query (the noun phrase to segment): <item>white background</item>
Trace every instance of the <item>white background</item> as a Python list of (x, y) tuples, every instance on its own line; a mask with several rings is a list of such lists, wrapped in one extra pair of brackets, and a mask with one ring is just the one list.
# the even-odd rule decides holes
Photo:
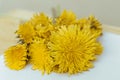
[(57, 7), (55, 6), (59, 5), (61, 6), (61, 10), (65, 9), (74, 11), (77, 15), (79, 17), (87, 16), (91, 14), (94, 14), (102, 23), (111, 25), (120, 26), (120, 0), (0, 0), (0, 13), (2, 13), (17, 9), (32, 10), (30, 11), (44, 12), (48, 14), (51, 14), (51, 8), (53, 7)]

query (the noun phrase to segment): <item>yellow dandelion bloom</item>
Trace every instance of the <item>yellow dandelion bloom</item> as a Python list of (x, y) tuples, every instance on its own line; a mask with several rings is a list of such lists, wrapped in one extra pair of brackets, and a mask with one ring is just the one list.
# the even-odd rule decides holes
[(73, 12), (64, 10), (62, 14), (57, 18), (56, 19), (56, 25), (60, 25), (58, 26), (63, 25), (70, 25), (74, 23), (75, 23), (76, 19), (76, 17), (74, 13)]
[(100, 22), (93, 16), (89, 16), (88, 20), (90, 23), (91, 27), (91, 31), (94, 33), (99, 33), (98, 35), (99, 37), (102, 33), (102, 27), (100, 26), (102, 26)]
[(89, 29), (83, 30), (81, 31), (78, 26), (71, 25), (73, 26), (64, 27), (64, 26), (56, 32), (53, 32), (50, 39), (50, 43), (48, 44), (49, 48), (51, 51), (51, 55), (53, 58), (55, 62), (54, 61), (54, 66), (53, 70), (60, 73), (69, 72), (67, 73), (72, 74), (80, 72), (87, 70), (89, 70), (89, 68), (93, 67), (92, 61), (96, 59), (96, 53), (100, 53), (99, 52), (99, 49), (98, 52), (95, 51), (100, 48), (98, 47), (101, 46), (101, 45), (98, 46), (98, 41), (97, 43), (96, 38), (94, 34), (91, 34), (90, 30)]
[(34, 16), (30, 21), (34, 27), (35, 31), (37, 35), (35, 36), (39, 36), (39, 37), (44, 39), (48, 39), (50, 35), (50, 31), (54, 30), (54, 28), (52, 24), (52, 19), (47, 16), (43, 13), (39, 14), (34, 15)]
[(45, 72), (49, 74), (51, 72), (52, 68), (51, 65), (52, 67), (51, 62), (52, 64), (52, 58), (51, 58), (47, 49), (44, 43), (44, 41), (40, 40), (42, 41), (37, 41), (40, 39), (36, 39), (38, 40), (34, 41), (34, 43), (30, 45), (29, 52), (30, 50), (30, 62), (32, 65), (33, 69), (36, 69), (42, 71), (43, 75)]
[(87, 20), (87, 18), (83, 18), (76, 21), (76, 23), (80, 28), (82, 30), (86, 30), (84, 29), (89, 28), (92, 34), (96, 34), (96, 37), (99, 37), (102, 33), (102, 28), (100, 23), (97, 19), (96, 20), (94, 16), (90, 16)]
[(52, 24), (52, 19), (51, 19), (43, 13), (39, 14), (34, 15), (34, 17), (30, 20), (33, 25), (36, 26), (41, 24), (42, 26), (46, 26), (50, 24)]
[(9, 47), (7, 51), (6, 49), (4, 56), (5, 57), (5, 61), (6, 67), (7, 65), (10, 69), (19, 70), (24, 68), (26, 64), (27, 59), (27, 55), (26, 46), (21, 44), (18, 44), (18, 45), (10, 47), (10, 49)]
[(52, 25), (44, 26), (44, 27), (41, 25), (37, 25), (35, 29), (36, 29), (36, 33), (39, 37), (44, 39), (48, 39), (51, 34), (50, 32), (54, 30), (54, 27)]
[(30, 22), (26, 22), (26, 23), (20, 25), (18, 30), (17, 33), (20, 37), (20, 39), (21, 39), (26, 43), (31, 43), (33, 38), (35, 35), (36, 34), (33, 26)]

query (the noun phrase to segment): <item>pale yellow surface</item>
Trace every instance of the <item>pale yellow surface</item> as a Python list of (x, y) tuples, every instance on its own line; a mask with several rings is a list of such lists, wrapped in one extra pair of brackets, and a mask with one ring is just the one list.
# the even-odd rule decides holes
[(0, 18), (0, 54), (4, 53), (5, 49), (6, 49), (10, 46), (16, 44), (17, 39), (15, 38), (16, 36), (14, 33), (17, 29), (18, 28), (19, 20), (17, 20), (10, 18)]
[(120, 27), (113, 26), (107, 25), (103, 25), (103, 30), (109, 32), (113, 33), (120, 34)]

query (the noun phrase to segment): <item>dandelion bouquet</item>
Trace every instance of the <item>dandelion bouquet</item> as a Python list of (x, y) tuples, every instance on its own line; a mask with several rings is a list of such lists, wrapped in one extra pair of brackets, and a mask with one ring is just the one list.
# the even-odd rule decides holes
[(97, 57), (96, 56), (102, 53), (103, 48), (101, 44), (98, 39), (101, 36), (102, 32), (102, 28), (100, 23), (94, 16), (90, 16), (86, 18), (77, 19), (75, 14), (73, 12), (65, 10), (59, 17), (55, 18), (51, 18), (47, 16), (43, 13), (34, 15), (30, 20), (25, 22), (25, 23), (19, 25), (19, 29), (15, 32), (18, 36), (19, 40), (17, 44), (8, 48), (5, 52), (4, 56), (5, 58), (5, 63), (10, 69), (17, 70), (23, 69), (27, 64), (31, 64), (33, 69), (35, 70), (39, 70), (43, 73), (48, 73), (48, 74), (52, 72), (62, 73), (66, 73), (73, 74), (78, 73), (89, 70), (89, 69), (93, 67), (93, 61), (95, 61)]

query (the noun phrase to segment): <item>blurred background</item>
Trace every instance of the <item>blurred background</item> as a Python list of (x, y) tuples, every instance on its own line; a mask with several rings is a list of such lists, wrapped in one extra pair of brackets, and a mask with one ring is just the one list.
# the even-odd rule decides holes
[(52, 14), (52, 8), (59, 8), (61, 11), (65, 9), (68, 10), (72, 10), (79, 18), (81, 17), (85, 17), (90, 15), (91, 14), (95, 15), (103, 24), (113, 25), (116, 26), (120, 26), (120, 0), (0, 0), (0, 14), (2, 15), (15, 10), (21, 10), (35, 12), (42, 12), (46, 13), (50, 15)]

